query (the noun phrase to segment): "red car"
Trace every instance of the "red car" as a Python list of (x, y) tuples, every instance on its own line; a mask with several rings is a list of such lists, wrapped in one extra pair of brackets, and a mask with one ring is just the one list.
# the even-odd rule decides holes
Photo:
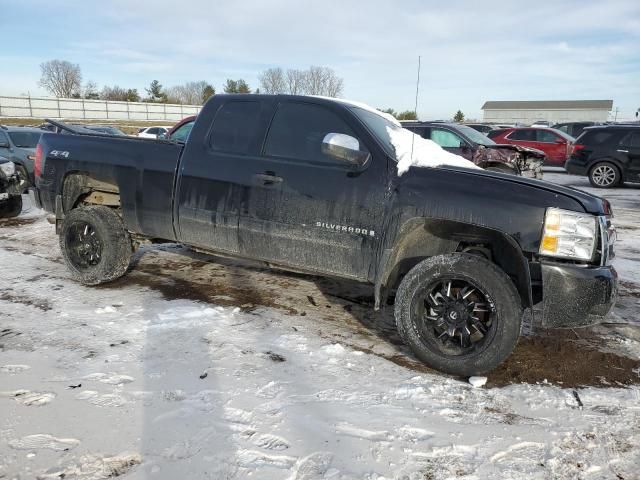
[(540, 127), (513, 127), (489, 132), (488, 136), (497, 143), (508, 143), (533, 148), (544, 151), (546, 155), (545, 165), (564, 167), (565, 162), (571, 154), (572, 149), (575, 139), (569, 135), (557, 129)]
[(186, 142), (186, 141), (195, 122), (197, 116), (193, 115), (184, 118), (172, 127), (170, 131), (166, 134), (164, 138), (168, 139), (182, 142)]

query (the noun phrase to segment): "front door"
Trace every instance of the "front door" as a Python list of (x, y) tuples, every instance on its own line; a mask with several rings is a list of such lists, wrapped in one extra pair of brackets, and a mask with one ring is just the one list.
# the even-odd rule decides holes
[[(365, 280), (373, 278), (375, 266), (372, 261), (382, 233), (387, 180), (387, 157), (377, 153), (361, 140), (367, 136), (361, 125), (339, 108), (310, 101), (281, 100), (278, 104), (260, 157), (248, 159), (246, 167), (251, 176), (252, 186), (246, 189), (242, 199), (239, 223), (240, 252), (247, 256), (291, 267)], [(323, 140), (328, 133), (348, 135), (358, 141), (358, 149), (371, 153), (367, 162), (358, 167), (335, 158), (323, 151)]]

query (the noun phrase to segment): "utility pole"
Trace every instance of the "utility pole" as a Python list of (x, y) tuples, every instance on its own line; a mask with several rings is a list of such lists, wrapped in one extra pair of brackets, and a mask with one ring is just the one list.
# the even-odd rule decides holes
[(618, 112), (619, 112), (619, 108), (617, 106), (615, 110), (614, 122), (618, 121), (617, 120)]

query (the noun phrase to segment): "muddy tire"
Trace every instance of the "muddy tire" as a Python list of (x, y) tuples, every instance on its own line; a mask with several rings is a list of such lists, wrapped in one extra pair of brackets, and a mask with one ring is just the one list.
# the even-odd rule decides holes
[(445, 373), (462, 376), (480, 375), (491, 371), (508, 357), (516, 345), (519, 337), (523, 312), (519, 296), (510, 278), (494, 264), (479, 256), (461, 253), (434, 256), (416, 265), (403, 279), (397, 291), (395, 305), (396, 324), (401, 337), (419, 359), (429, 366)]
[(122, 220), (115, 210), (104, 206), (87, 206), (74, 209), (65, 217), (59, 237), (60, 248), (66, 264), (75, 280), (86, 285), (95, 285), (112, 281), (125, 274), (129, 265), (132, 252), (132, 246), (130, 237), (124, 226)]
[(18, 216), (22, 212), (23, 204), (21, 195), (14, 195), (5, 200), (0, 201), (0, 218), (12, 218)]
[(622, 178), (620, 171), (617, 166), (609, 162), (597, 162), (590, 170), (588, 176), (591, 185), (597, 188), (611, 188), (621, 184)]

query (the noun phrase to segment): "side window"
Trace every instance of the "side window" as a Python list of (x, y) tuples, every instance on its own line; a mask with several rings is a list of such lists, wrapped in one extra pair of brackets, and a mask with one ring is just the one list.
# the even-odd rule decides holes
[(563, 125), (562, 125), (554, 127), (555, 128), (566, 133), (570, 134), (569, 129), (569, 125), (565, 125), (567, 124)]
[(536, 138), (538, 142), (549, 143), (554, 143), (558, 140), (558, 136), (552, 132), (545, 130), (537, 130), (536, 133)]
[(4, 132), (0, 131), (0, 144), (4, 144), (9, 142), (8, 138)]
[[(337, 160), (322, 151), (322, 143), (325, 136), (329, 133), (337, 133), (357, 137), (351, 129), (341, 118), (325, 107), (318, 105), (292, 102), (280, 105), (273, 119), (267, 138), (264, 151), (265, 155), (295, 159), (321, 163), (337, 163)], [(360, 141), (360, 151), (365, 151), (365, 148)]]
[(194, 121), (186, 123), (181, 126), (175, 131), (171, 135), (170, 139), (177, 141), (186, 142), (187, 139), (194, 125)]
[(629, 147), (640, 148), (640, 132), (631, 132), (624, 136), (620, 142), (620, 145)]
[(157, 135), (159, 129), (156, 127), (154, 127), (149, 129), (145, 132), (148, 134)]
[(535, 141), (536, 141), (535, 130), (527, 129), (517, 130), (514, 131), (506, 137), (510, 140)]
[(215, 117), (209, 141), (211, 149), (223, 152), (245, 154), (251, 151), (252, 143), (255, 138), (259, 123), (261, 106), (259, 101), (231, 101), (226, 103), (220, 108)]
[(438, 128), (432, 128), (431, 135), (431, 140), (439, 145), (444, 148), (459, 148), (465, 145), (464, 140), (454, 133), (447, 130), (442, 129)]

